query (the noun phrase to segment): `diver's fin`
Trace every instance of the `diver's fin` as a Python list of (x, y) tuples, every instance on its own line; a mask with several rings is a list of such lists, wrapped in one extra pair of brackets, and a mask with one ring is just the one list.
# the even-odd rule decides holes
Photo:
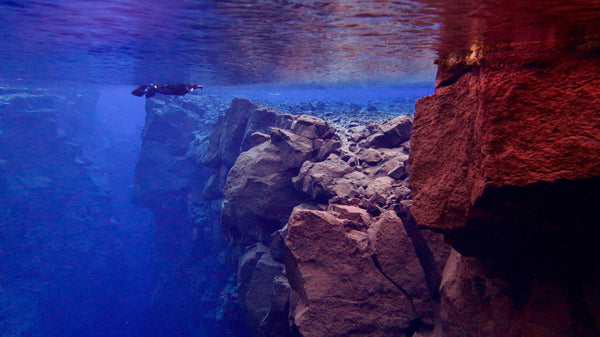
[(149, 86), (147, 85), (140, 85), (131, 92), (132, 94), (136, 96), (141, 97), (146, 93), (146, 88)]

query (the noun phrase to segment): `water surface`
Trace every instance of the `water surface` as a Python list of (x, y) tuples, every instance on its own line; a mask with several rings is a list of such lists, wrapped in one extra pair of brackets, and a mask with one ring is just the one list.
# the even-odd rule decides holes
[(431, 81), (434, 73), (432, 46), (435, 40), (437, 25), (433, 9), (416, 0), (388, 1), (341, 0), (333, 1), (250, 1), (246, 0), (224, 1), (157, 1), (110, 0), (101, 2), (84, 0), (26, 1), (9, 0), (1, 2), (0, 13), (3, 23), (0, 29), (2, 75), (3, 79), (89, 82), (109, 84), (191, 81), (208, 84), (224, 85), (273, 82), (316, 83), (351, 83), (357, 81), (400, 82)]

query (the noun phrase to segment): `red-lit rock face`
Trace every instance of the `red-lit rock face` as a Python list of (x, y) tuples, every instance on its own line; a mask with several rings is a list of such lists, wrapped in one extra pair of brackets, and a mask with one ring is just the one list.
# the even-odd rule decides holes
[(420, 100), (416, 105), (415, 122), (411, 142), (411, 182), (415, 199), (414, 214), (419, 224), (446, 231), (464, 227), (473, 205), (486, 188), (517, 185), (521, 186), (540, 181), (573, 180), (600, 175), (600, 63), (598, 37), (593, 35), (594, 21), (574, 22), (557, 14), (553, 19), (568, 20), (552, 25), (538, 17), (539, 25), (532, 24), (508, 31), (493, 40), (494, 27), (488, 27), (479, 22), (470, 22), (484, 34), (473, 37), (486, 39), (473, 46), (471, 52), (448, 52), (449, 46), (441, 47), (444, 53), (439, 61), (436, 93)]
[[(412, 212), (419, 225), (441, 231), (456, 250), (446, 265), (440, 288), (441, 297), (439, 330), (443, 336), (597, 336), (600, 332), (599, 263), (594, 252), (600, 241), (600, 217), (597, 211), (600, 189), (600, 21), (589, 12), (598, 12), (598, 3), (590, 1), (509, 2), (471, 1), (472, 11), (461, 8), (449, 8), (442, 37), (435, 94), (417, 101), (412, 135), (409, 172), (414, 202)], [(464, 17), (462, 21), (453, 20), (459, 12)]]

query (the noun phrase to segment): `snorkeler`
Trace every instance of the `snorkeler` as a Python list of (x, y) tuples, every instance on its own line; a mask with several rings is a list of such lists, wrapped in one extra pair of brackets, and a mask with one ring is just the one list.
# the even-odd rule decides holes
[(203, 89), (203, 85), (191, 84), (162, 84), (158, 85), (152, 84), (147, 85), (141, 85), (134, 89), (131, 93), (136, 96), (140, 97), (145, 95), (146, 98), (153, 97), (157, 92), (166, 95), (184, 95), (191, 92), (195, 89)]

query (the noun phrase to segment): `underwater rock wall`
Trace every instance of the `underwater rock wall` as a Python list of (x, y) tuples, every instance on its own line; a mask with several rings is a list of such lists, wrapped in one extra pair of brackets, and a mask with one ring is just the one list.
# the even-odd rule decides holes
[[(490, 20), (462, 22), (479, 32), (480, 36), (469, 36), (465, 50), (449, 51), (450, 43), (441, 47), (435, 94), (417, 101), (414, 128), (411, 139), (410, 176), (415, 204), (411, 209), (418, 224), (443, 233), (455, 250), (446, 267), (441, 287), (441, 328), (443, 336), (595, 336), (600, 335), (599, 264), (592, 251), (600, 242), (597, 202), (600, 198), (600, 81), (600, 62), (596, 19), (568, 17), (569, 10), (550, 14), (546, 8), (531, 8), (526, 12), (517, 8), (503, 13), (502, 19), (514, 25), (498, 34)], [(448, 21), (445, 38), (456, 46), (456, 37), (451, 38), (453, 25)], [(486, 11), (486, 18), (496, 17)]]
[[(209, 331), (224, 336), (286, 336), (301, 333), (307, 336), (328, 334), (317, 320), (302, 318), (302, 324), (290, 323), (290, 305), (295, 315), (308, 306), (306, 301), (299, 303), (296, 295), (306, 292), (299, 283), (289, 285), (287, 269), (295, 268), (294, 278), (303, 278), (303, 264), (296, 263), (286, 245), (286, 224), (294, 208), (324, 211), (346, 225), (336, 230), (343, 239), (350, 230), (350, 248), (360, 250), (361, 259), (348, 258), (357, 273), (366, 268), (382, 298), (389, 292), (406, 304), (394, 310), (390, 299), (379, 307), (388, 310), (381, 322), (382, 327), (374, 327), (365, 320), (354, 327), (367, 337), (374, 331), (428, 331), (433, 327), (434, 303), (438, 296), (436, 289), (447, 250), (443, 248), (439, 237), (427, 233), (427, 242), (414, 225), (407, 231), (397, 214), (410, 219), (406, 211), (394, 211), (399, 201), (410, 199), (406, 163), (412, 120), (406, 115), (384, 124), (357, 122), (350, 117), (338, 119), (339, 129), (314, 116), (289, 114), (243, 99), (234, 99), (227, 109), (208, 95), (171, 98), (159, 96), (147, 101), (147, 117), (136, 171), (134, 201), (153, 211), (155, 229), (152, 260), (155, 289), (150, 310), (146, 317), (146, 331), (166, 336), (176, 327), (180, 335), (207, 335)], [(373, 230), (371, 241), (379, 241), (379, 248), (364, 249), (369, 241), (367, 231), (372, 224), (376, 228), (397, 228), (405, 235), (392, 238), (406, 246), (401, 253), (408, 252), (410, 267), (393, 262), (393, 248)], [(333, 280), (349, 279), (334, 269), (320, 274)], [(301, 226), (294, 226), (295, 240), (303, 240), (315, 234), (302, 233)], [(343, 295), (354, 302), (356, 296), (350, 286)], [(372, 291), (364, 289), (373, 285), (359, 282), (357, 292)], [(327, 304), (315, 304), (314, 311), (327, 311)], [(377, 305), (377, 301), (362, 297), (363, 305)], [(355, 253), (340, 248), (335, 254), (343, 256)], [(343, 212), (347, 209), (352, 214), (360, 214), (361, 222)], [(340, 207), (327, 212), (328, 203), (336, 204)], [(394, 282), (408, 288), (406, 295)], [(324, 240), (319, 243), (326, 248), (332, 244)], [(389, 270), (390, 277), (380, 270), (381, 266)], [(341, 325), (337, 335), (345, 334)], [(379, 221), (380, 215), (391, 223)], [(167, 320), (176, 324), (163, 324)]]
[[(237, 276), (239, 301), (248, 322), (258, 336), (399, 336), (431, 332), (434, 325), (438, 295), (437, 288), (448, 251), (437, 234), (421, 232), (416, 226), (406, 206), (411, 204), (405, 165), (408, 158), (409, 138), (412, 121), (409, 116), (401, 116), (382, 125), (351, 123), (347, 129), (338, 129), (314, 116), (281, 114), (244, 100), (235, 100), (217, 125), (236, 125), (236, 133), (226, 135), (236, 140), (234, 146), (222, 146), (225, 132), (216, 128), (209, 145), (216, 153), (207, 155), (214, 167), (219, 167), (231, 147), (239, 150), (243, 139), (249, 139), (249, 147), (237, 157), (227, 176), (223, 191), (225, 198), (221, 224), (239, 258)], [(259, 128), (248, 123), (255, 111), (269, 111), (269, 120)]]
[(225, 109), (219, 101), (207, 96), (190, 96), (180, 97), (158, 96), (146, 101), (146, 122), (142, 135), (142, 143), (135, 172), (133, 202), (150, 209), (153, 214), (153, 226), (151, 266), (153, 291), (149, 310), (145, 314), (144, 334), (155, 336), (244, 336), (245, 327), (236, 310), (234, 298), (228, 297), (233, 280), (234, 270), (226, 252), (227, 242), (219, 226), (221, 199), (204, 200), (203, 190), (212, 172), (200, 162), (207, 152), (208, 139), (219, 112)]
[[(129, 287), (138, 284), (125, 261), (128, 256), (124, 249), (112, 211), (108, 184), (95, 166), (93, 157), (89, 157), (83, 149), (90, 144), (94, 128), (94, 113), (99, 94), (91, 90), (85, 93), (65, 90), (2, 87), (0, 91), (0, 236), (0, 336), (34, 336), (42, 334), (48, 336), (105, 336), (126, 331), (124, 319), (131, 319), (125, 307), (140, 304), (140, 299), (135, 292), (123, 297)], [(137, 324), (131, 320), (129, 327)]]

